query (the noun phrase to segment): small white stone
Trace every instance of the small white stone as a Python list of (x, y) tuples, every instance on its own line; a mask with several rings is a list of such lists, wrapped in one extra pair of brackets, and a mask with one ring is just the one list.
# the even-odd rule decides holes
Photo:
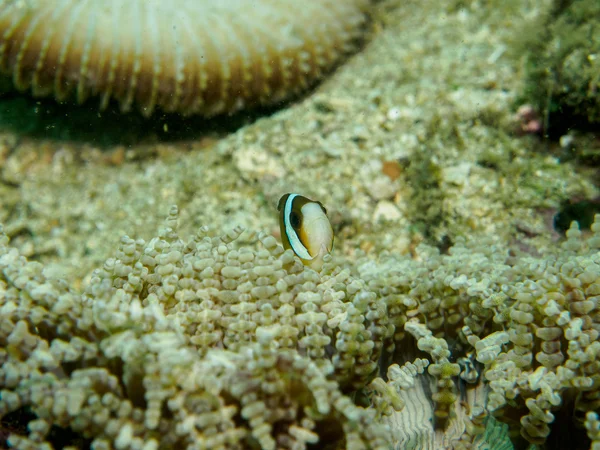
[(379, 176), (366, 184), (367, 191), (372, 198), (376, 200), (380, 200), (389, 199), (394, 197), (398, 189), (398, 187), (396, 183), (390, 181), (389, 177), (383, 176)]
[(400, 108), (396, 107), (391, 107), (388, 111), (386, 116), (388, 120), (394, 121), (399, 119), (402, 116)]
[(286, 172), (280, 161), (273, 155), (258, 147), (245, 147), (235, 152), (233, 158), (236, 166), (243, 178), (251, 179), (255, 178), (262, 179), (266, 177), (279, 179), (285, 176)]
[(574, 136), (569, 134), (564, 134), (566, 135), (561, 136), (559, 140), (559, 144), (562, 149), (567, 150), (573, 147), (575, 140)]
[(442, 169), (442, 176), (443, 180), (447, 183), (458, 185), (462, 185), (466, 183), (468, 179), (470, 172), (472, 164), (468, 162), (465, 162), (458, 165), (449, 167)]
[(385, 220), (392, 221), (400, 219), (402, 216), (399, 210), (395, 204), (390, 201), (383, 200), (378, 202), (373, 215), (373, 219), (375, 222), (379, 220)]

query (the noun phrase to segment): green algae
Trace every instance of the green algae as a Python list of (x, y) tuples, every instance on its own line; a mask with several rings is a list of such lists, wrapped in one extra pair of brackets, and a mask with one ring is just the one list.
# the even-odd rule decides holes
[(551, 136), (558, 137), (571, 128), (589, 129), (600, 124), (600, 20), (600, 3), (594, 1), (578, 0), (556, 1), (545, 19), (535, 24), (530, 32), (528, 51), (528, 76), (524, 97), (533, 103), (544, 114), (547, 133)]

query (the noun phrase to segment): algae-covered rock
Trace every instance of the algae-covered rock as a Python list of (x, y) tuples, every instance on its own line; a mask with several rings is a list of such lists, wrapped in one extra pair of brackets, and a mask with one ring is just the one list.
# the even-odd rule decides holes
[(583, 0), (556, 1), (553, 10), (544, 21), (540, 22), (541, 29), (535, 43), (529, 47), (529, 81), (527, 86), (528, 94), (545, 114), (547, 131), (553, 135), (558, 135), (571, 127), (584, 128), (600, 124), (600, 2)]

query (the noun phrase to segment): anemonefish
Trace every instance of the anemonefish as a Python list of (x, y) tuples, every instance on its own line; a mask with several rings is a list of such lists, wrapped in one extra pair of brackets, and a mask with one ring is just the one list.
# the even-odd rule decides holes
[(291, 248), (304, 264), (316, 270), (320, 270), (323, 264), (323, 257), (331, 252), (333, 244), (333, 231), (324, 207), (320, 202), (314, 201), (298, 194), (289, 193), (282, 196), (278, 204), (281, 237), (284, 248)]

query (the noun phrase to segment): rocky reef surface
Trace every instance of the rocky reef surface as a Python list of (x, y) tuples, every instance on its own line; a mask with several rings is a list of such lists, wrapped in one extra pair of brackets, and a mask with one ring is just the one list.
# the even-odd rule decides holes
[[(554, 229), (552, 218), (566, 201), (598, 198), (597, 168), (563, 156), (575, 145), (593, 147), (593, 140), (571, 136), (568, 147), (545, 140), (518, 112), (525, 88), (526, 59), (522, 42), (549, 14), (553, 2), (404, 2), (388, 0), (373, 5), (371, 34), (362, 48), (312, 92), (268, 114), (207, 123), (160, 115), (142, 123), (139, 118), (65, 107), (8, 96), (2, 99), (0, 146), (0, 390), (0, 439), (20, 448), (154, 449), (159, 448), (390, 448), (526, 448), (528, 444), (563, 449), (559, 428), (568, 426), (576, 448), (596, 448), (599, 444), (600, 326), (600, 218), (587, 231), (571, 225), (565, 235)], [(320, 274), (304, 267), (278, 245), (277, 200), (288, 191), (323, 201), (335, 231), (335, 251)]]

